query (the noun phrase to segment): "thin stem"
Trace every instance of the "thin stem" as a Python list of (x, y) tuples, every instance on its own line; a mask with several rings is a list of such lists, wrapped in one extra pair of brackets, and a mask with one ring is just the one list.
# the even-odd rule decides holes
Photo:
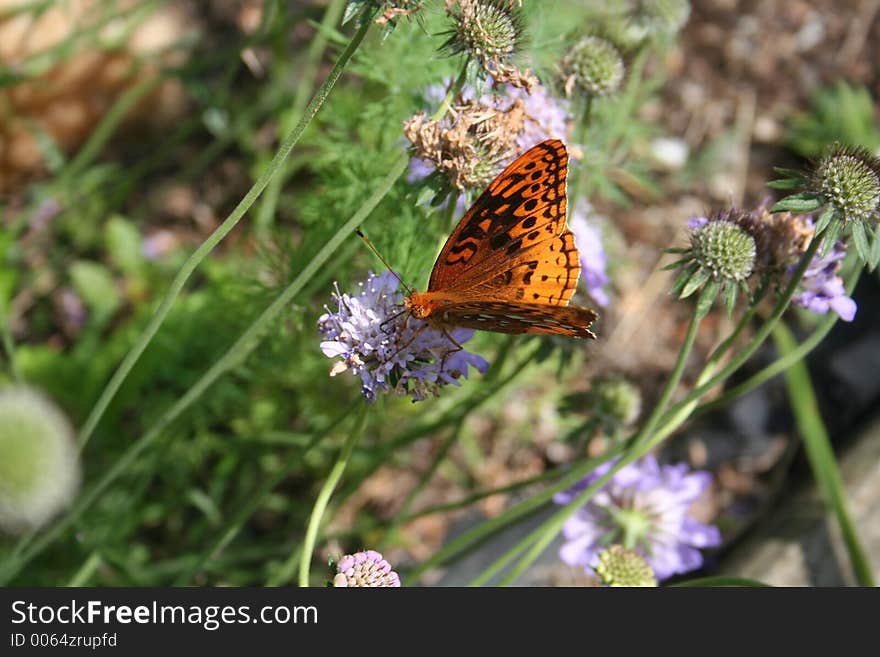
[(821, 233), (820, 235), (815, 235), (794, 272), (789, 283), (777, 301), (776, 305), (766, 321), (749, 341), (731, 360), (726, 366), (704, 383), (698, 386), (673, 406), (660, 420), (660, 427), (678, 415), (682, 409), (690, 405), (704, 395), (714, 387), (725, 381), (746, 362), (765, 341), (787, 308), (807, 268), (818, 249), (823, 237)]
[[(871, 587), (875, 586), (873, 571), (868, 555), (859, 538), (849, 509), (844, 486), (827, 430), (818, 409), (818, 401), (805, 363), (801, 359), (785, 372), (784, 377), (789, 400), (809, 463), (825, 504), (838, 523), (847, 549), (858, 585)], [(780, 323), (774, 330), (773, 337), (779, 351), (784, 354), (792, 352), (795, 348), (795, 340), (789, 329)]]
[(464, 422), (463, 417), (454, 427), (435, 454), (429, 467), (421, 474), (418, 482), (409, 492), (396, 515), (387, 528), (383, 540), (378, 549), (381, 551), (385, 549), (403, 523), (415, 500), (431, 480), (459, 438)]
[(575, 466), (554, 484), (532, 497), (517, 504), (495, 517), (466, 532), (452, 541), (408, 574), (408, 578), (416, 578), (431, 569), (472, 548), (515, 521), (535, 513), (557, 493), (573, 485), (602, 464), (622, 454), (625, 446), (621, 445), (611, 449), (608, 453)]
[[(299, 120), (314, 86), (314, 80), (328, 41), (327, 32), (340, 21), (347, 0), (332, 0), (325, 10), (323, 18), (310, 44), (303, 63), (299, 67), (299, 79), (291, 110), (294, 120)], [(278, 202), (281, 190), (288, 176), (289, 162), (285, 161), (279, 172), (270, 183), (257, 210), (254, 222), (258, 235), (264, 236), (271, 224)]]
[(218, 243), (228, 235), (253, 204), (279, 169), (311, 121), (320, 109), (349, 61), (363, 40), (372, 24), (372, 20), (365, 20), (337, 61), (335, 65), (307, 108), (305, 114), (284, 141), (267, 167), (245, 196), (231, 213), (218, 227), (189, 257), (178, 272), (148, 325), (124, 359), (110, 380), (93, 408), (80, 433), (78, 440), (81, 449), (86, 445), (107, 408), (132, 369), (168, 315), (175, 301), (193, 272)]
[(362, 435), (369, 406), (364, 402), (355, 426), (346, 439), (336, 462), (330, 472), (316, 499), (309, 521), (300, 555), (299, 586), (304, 587), (309, 587), (309, 574), (314, 548), (321, 522), (332, 494), (344, 472), (355, 445)]
[(643, 446), (650, 438), (680, 381), (688, 358), (692, 350), (699, 326), (708, 305), (716, 295), (707, 287), (697, 303), (691, 318), (686, 336), (678, 355), (674, 368), (651, 414), (642, 427), (628, 443), (629, 447), (625, 456), (611, 466), (610, 470), (588, 487), (572, 501), (533, 531), (509, 552), (520, 552), (530, 545), (525, 555), (498, 583), (502, 586), (509, 585), (533, 563), (559, 532), (567, 520), (620, 469), (640, 456), (644, 451)]

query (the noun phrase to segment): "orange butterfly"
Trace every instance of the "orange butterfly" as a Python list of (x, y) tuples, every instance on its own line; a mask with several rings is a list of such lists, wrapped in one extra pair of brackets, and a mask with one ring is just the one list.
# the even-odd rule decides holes
[(596, 337), (588, 328), (598, 315), (589, 308), (567, 305), (577, 283), (581, 268), (573, 234), (566, 227), (566, 184), (568, 157), (564, 143), (554, 138), (535, 145), (507, 167), (489, 186), (462, 218), (444, 246), (434, 265), (426, 293), (412, 292), (404, 301), (413, 316), (442, 331), (453, 326), (507, 333), (553, 334), (579, 338)]

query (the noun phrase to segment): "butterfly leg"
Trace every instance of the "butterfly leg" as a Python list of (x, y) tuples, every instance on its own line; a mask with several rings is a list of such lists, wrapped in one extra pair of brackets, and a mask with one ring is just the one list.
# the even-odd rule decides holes
[(441, 330), (443, 334), (455, 347), (448, 350), (444, 354), (442, 358), (440, 367), (441, 371), (444, 371), (446, 367), (446, 361), (448, 357), (464, 349), (464, 347), (458, 343), (448, 331), (444, 327)]

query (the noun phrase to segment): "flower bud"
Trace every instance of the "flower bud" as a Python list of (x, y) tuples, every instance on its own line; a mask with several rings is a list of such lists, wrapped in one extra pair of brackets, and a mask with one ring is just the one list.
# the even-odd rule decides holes
[(79, 485), (80, 476), (77, 450), (71, 426), (58, 408), (45, 397), (29, 388), (14, 386), (0, 390), (0, 529), (13, 533), (38, 528), (71, 502)]
[(644, 558), (637, 553), (620, 545), (613, 545), (598, 555), (599, 563), (595, 570), (605, 585), (612, 587), (657, 587), (657, 580), (655, 574)]
[(623, 80), (625, 68), (620, 53), (611, 43), (597, 36), (588, 36), (583, 38), (575, 45), (570, 54), (563, 58), (560, 65), (565, 81), (566, 92), (569, 96), (576, 90), (590, 97), (599, 97), (611, 94), (618, 90)]

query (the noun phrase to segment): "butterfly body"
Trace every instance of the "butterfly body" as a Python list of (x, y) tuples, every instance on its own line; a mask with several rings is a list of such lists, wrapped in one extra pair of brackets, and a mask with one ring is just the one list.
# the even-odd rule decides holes
[(573, 234), (566, 227), (566, 184), (568, 155), (560, 140), (547, 140), (534, 146), (512, 163), (494, 180), (462, 218), (435, 262), (427, 292), (412, 292), (404, 302), (413, 316), (436, 328), (464, 327), (506, 333), (534, 333), (596, 338), (588, 327), (598, 317), (592, 309), (567, 305), (580, 275), (580, 264)]

